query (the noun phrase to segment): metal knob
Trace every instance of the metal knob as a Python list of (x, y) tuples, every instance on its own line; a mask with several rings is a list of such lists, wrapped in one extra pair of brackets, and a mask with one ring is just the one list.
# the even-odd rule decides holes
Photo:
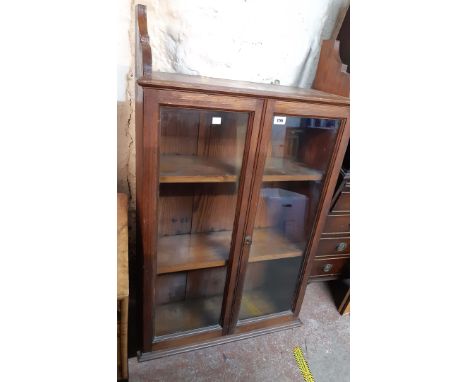
[(246, 236), (244, 240), (244, 243), (247, 245), (251, 245), (252, 243), (252, 237), (250, 236)]
[(325, 264), (322, 268), (323, 271), (326, 272), (330, 272), (332, 270), (333, 266), (334, 265), (327, 263), (329, 264)]
[(347, 248), (347, 244), (345, 242), (341, 242), (336, 246), (336, 250), (340, 252), (345, 250)]

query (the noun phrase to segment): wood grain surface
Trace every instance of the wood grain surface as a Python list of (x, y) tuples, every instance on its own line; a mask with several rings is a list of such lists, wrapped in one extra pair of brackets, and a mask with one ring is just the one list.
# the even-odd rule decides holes
[(129, 295), (128, 262), (128, 209), (128, 198), (126, 194), (118, 193), (117, 198), (117, 297), (118, 299), (126, 297)]
[(206, 92), (244, 96), (267, 97), (273, 99), (295, 100), (342, 105), (349, 105), (349, 99), (317, 90), (278, 85), (248, 82), (181, 74), (157, 72), (152, 72), (152, 75), (145, 75), (138, 79), (138, 84), (144, 87), (187, 90), (196, 90)]

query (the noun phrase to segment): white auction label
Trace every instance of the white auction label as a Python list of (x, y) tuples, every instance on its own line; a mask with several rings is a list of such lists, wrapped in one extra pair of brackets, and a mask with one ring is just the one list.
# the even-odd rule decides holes
[(212, 117), (212, 124), (215, 125), (220, 125), (222, 120), (222, 118), (220, 117)]
[(275, 116), (274, 119), (274, 124), (277, 125), (285, 125), (286, 123), (286, 116)]

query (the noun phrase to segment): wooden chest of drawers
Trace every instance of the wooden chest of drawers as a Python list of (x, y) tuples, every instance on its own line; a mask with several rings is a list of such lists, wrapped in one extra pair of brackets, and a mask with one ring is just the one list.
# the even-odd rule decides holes
[(350, 173), (342, 169), (337, 187), (325, 225), (314, 260), (310, 276), (311, 280), (329, 280), (349, 276), (350, 250)]

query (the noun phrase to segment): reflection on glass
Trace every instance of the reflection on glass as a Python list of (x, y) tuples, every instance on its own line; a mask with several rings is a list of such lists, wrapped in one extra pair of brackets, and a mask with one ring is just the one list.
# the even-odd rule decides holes
[(215, 325), (219, 322), (226, 275), (226, 263), (230, 250), (238, 188), (238, 180), (241, 168), (249, 114), (245, 113), (161, 107), (160, 122), (160, 187), (158, 205), (158, 232), (156, 292), (155, 323), (155, 335), (159, 337)]
[(276, 116), (272, 128), (270, 146), (263, 176), (263, 182), (255, 219), (255, 223), (239, 317), (240, 320), (291, 310), (294, 295), (307, 241), (310, 235), (322, 187), (322, 181), (328, 168), (340, 123), (340, 120)]

